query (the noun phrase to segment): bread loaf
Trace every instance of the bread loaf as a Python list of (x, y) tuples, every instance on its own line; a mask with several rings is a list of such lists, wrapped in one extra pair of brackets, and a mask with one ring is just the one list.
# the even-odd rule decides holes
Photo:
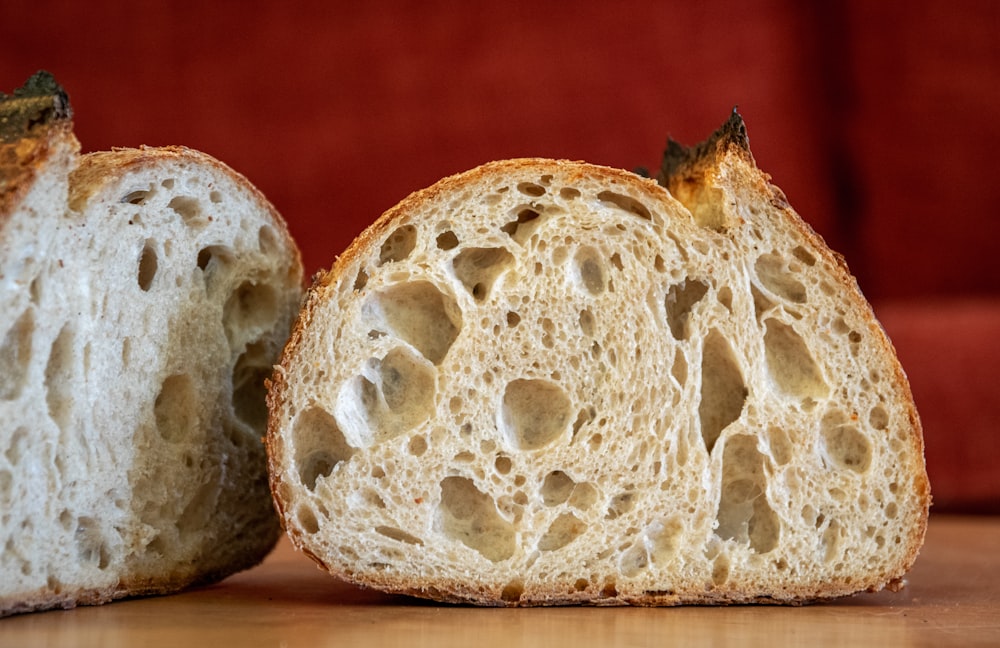
[(670, 190), (630, 172), (570, 161), (523, 159), (490, 163), (413, 194), (382, 216), (312, 286), (269, 389), (268, 455), (273, 496), (292, 541), (332, 574), (356, 584), (443, 601), (506, 606), (585, 603), (599, 605), (769, 602), (794, 603), (898, 586), (922, 544), (929, 501), (918, 416), (895, 353), (845, 265), (797, 215), (754, 163), (738, 114), (695, 150), (672, 145), (661, 178)]
[(268, 490), (263, 443), (266, 417), (263, 382), (284, 343), (301, 298), (301, 266), (298, 252), (277, 212), (246, 179), (207, 155), (182, 147), (125, 149), (80, 156), (65, 95), (48, 75), (40, 74), (20, 92), (1, 100), (6, 124), (0, 158), (0, 462), (0, 615), (107, 601), (126, 596), (172, 592), (190, 585), (215, 580), (261, 561), (280, 535)]

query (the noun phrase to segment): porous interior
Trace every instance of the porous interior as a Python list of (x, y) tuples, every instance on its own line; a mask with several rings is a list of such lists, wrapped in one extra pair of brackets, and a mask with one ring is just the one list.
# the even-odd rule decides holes
[(715, 204), (683, 206), (661, 190), (626, 174), (608, 176), (525, 165), (462, 179), (391, 219), (371, 247), (341, 267), (312, 312), (312, 323), (287, 369), (285, 402), (280, 409), (287, 521), (305, 546), (332, 569), (355, 580), (432, 595), (519, 603), (652, 597), (664, 601), (838, 593), (886, 583), (911, 549), (909, 537), (922, 512), (913, 477), (923, 472), (920, 449), (894, 367), (855, 287), (846, 283), (829, 251), (776, 213), (767, 196), (705, 192)]
[(120, 175), (116, 170), (117, 153), (87, 160), (68, 197), (65, 185), (34, 218), (58, 224), (47, 254), (39, 254), (31, 231), (25, 234), (18, 290), (4, 293), (6, 330), (0, 330), (0, 417), (0, 580), (6, 601), (72, 601), (86, 591), (91, 601), (126, 592), (169, 590), (249, 564), (263, 556), (277, 535), (277, 524), (270, 507), (261, 437), (265, 426), (264, 384), (297, 308), (299, 270), (292, 251), (258, 197), (200, 160), (161, 161)]

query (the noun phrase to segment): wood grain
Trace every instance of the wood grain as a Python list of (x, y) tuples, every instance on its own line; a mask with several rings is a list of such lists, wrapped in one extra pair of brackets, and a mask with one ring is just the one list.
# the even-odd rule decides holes
[(31, 614), (0, 620), (0, 646), (60, 646), (239, 647), (406, 646), (599, 646), (690, 645), (699, 644), (753, 646), (953, 646), (1000, 645), (1000, 517), (932, 516), (925, 546), (901, 593), (864, 594), (830, 603), (794, 608), (762, 606), (662, 608), (593, 608), (487, 609), (436, 604), (349, 587), (323, 573), (284, 540), (262, 565), (219, 584), (168, 597), (124, 601), (100, 607)]

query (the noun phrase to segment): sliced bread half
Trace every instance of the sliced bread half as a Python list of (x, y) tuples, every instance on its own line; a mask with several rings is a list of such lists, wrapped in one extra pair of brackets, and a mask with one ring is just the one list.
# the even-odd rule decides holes
[(0, 615), (109, 601), (119, 597), (172, 592), (193, 584), (216, 580), (261, 561), (281, 533), (270, 499), (262, 440), (266, 422), (265, 381), (287, 335), (301, 298), (302, 269), (299, 254), (278, 212), (246, 179), (210, 156), (182, 147), (125, 149), (79, 156), (66, 97), (49, 75), (39, 74), (21, 91), (0, 100), (9, 125), (0, 149), (0, 444)]
[(495, 605), (800, 602), (898, 586), (922, 544), (930, 498), (918, 415), (894, 350), (842, 260), (800, 219), (750, 156), (742, 121), (737, 115), (706, 143), (690, 150), (672, 145), (661, 177), (670, 190), (632, 173), (578, 162), (526, 158), (490, 163), (418, 191), (380, 217), (313, 285), (269, 388), (268, 454), (272, 492), (292, 542), (334, 575), (361, 585), (445, 601)]

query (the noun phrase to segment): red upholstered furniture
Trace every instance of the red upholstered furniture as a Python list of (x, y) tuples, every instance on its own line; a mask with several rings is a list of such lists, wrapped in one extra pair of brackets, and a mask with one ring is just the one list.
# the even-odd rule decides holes
[(65, 85), (75, 106), (77, 132), (85, 150), (137, 145), (183, 144), (206, 151), (246, 174), (284, 213), (312, 271), (328, 265), (362, 228), (409, 192), (490, 159), (534, 155), (571, 158), (624, 167), (655, 166), (668, 135), (686, 144), (702, 140), (739, 104), (757, 161), (785, 191), (792, 204), (847, 260), (899, 350), (922, 416), (936, 510), (1000, 511), (998, 367), (1000, 363), (1000, 164), (1000, 4), (989, 0), (942, 3), (932, 1), (805, 3), (784, 0), (681, 2), (377, 2), (143, 2), (6, 0), (0, 10), (0, 86), (9, 92), (39, 67), (51, 70)]

